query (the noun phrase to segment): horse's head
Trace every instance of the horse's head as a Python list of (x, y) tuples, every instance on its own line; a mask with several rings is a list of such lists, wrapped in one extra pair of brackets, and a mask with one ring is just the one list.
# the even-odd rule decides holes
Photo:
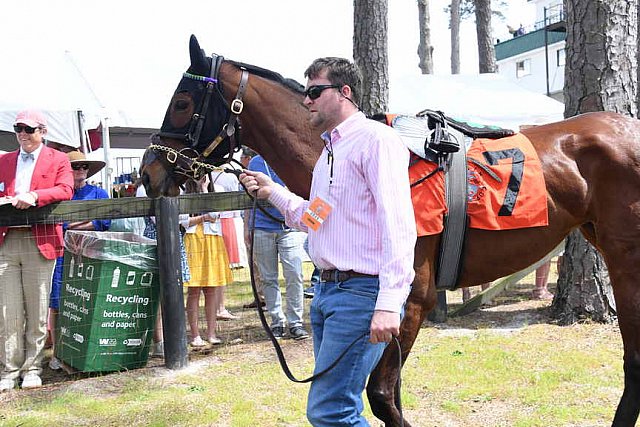
[(161, 195), (174, 196), (179, 195), (179, 187), (188, 179), (198, 179), (213, 168), (226, 162), (237, 148), (233, 137), (237, 124), (237, 117), (243, 111), (242, 97), (246, 83), (245, 73), (235, 100), (229, 106), (222, 95), (222, 86), (218, 80), (218, 73), (224, 58), (217, 56), (207, 57), (201, 49), (196, 38), (192, 35), (190, 41), (190, 53), (191, 65), (183, 75), (167, 109), (160, 132), (152, 138), (152, 142), (145, 152), (141, 166), (141, 178), (148, 195), (153, 198)]
[(190, 41), (191, 65), (183, 76), (172, 98), (159, 133), (154, 137), (142, 160), (141, 179), (150, 197), (179, 195), (179, 186), (189, 179), (197, 179), (215, 167), (229, 161), (234, 151), (239, 148), (239, 122), (241, 114), (243, 124), (242, 143), (258, 152), (293, 192), (304, 197), (308, 197), (313, 167), (323, 147), (320, 129), (311, 124), (308, 109), (303, 105), (304, 87), (296, 81), (284, 78), (278, 73), (253, 65), (226, 60), (219, 56), (206, 57), (193, 35)]

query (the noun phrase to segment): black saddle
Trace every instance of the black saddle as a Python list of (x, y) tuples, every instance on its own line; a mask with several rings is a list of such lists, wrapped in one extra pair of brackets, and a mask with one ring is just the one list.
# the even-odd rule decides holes
[(426, 109), (416, 114), (417, 117), (426, 117), (429, 121), (429, 128), (433, 129), (451, 127), (468, 136), (474, 139), (478, 138), (497, 139), (514, 135), (514, 131), (510, 129), (500, 128), (495, 126), (473, 125), (472, 124), (456, 120), (447, 116), (441, 111), (439, 111)]

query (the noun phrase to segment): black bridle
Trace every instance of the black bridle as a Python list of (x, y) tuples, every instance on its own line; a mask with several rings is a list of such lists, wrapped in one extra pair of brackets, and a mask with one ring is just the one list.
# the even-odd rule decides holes
[[(205, 93), (198, 108), (191, 118), (186, 133), (178, 133), (165, 130), (163, 126), (159, 132), (151, 137), (151, 143), (148, 147), (146, 153), (158, 157), (169, 166), (172, 173), (179, 174), (189, 179), (198, 180), (207, 173), (221, 169), (217, 166), (233, 161), (233, 153), (240, 149), (239, 134), (239, 117), (244, 107), (243, 99), (247, 86), (249, 74), (245, 67), (241, 67), (241, 76), (236, 96), (228, 106), (223, 95), (219, 77), (220, 67), (224, 61), (224, 57), (212, 54), (210, 72), (208, 77), (184, 72), (183, 77), (202, 82), (205, 86)], [(227, 117), (224, 124), (213, 139), (202, 152), (198, 151), (201, 137), (207, 118), (207, 112), (213, 96), (217, 97), (227, 110)], [(225, 140), (229, 140), (229, 151), (220, 157), (210, 157), (215, 149)], [(161, 138), (173, 139), (180, 141), (186, 146), (180, 150), (163, 144)]]

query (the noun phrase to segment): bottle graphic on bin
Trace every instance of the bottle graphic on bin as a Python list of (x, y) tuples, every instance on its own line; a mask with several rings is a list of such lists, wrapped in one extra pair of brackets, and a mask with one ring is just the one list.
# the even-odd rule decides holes
[(117, 288), (120, 276), (120, 267), (118, 266), (113, 270), (111, 286), (113, 288)]

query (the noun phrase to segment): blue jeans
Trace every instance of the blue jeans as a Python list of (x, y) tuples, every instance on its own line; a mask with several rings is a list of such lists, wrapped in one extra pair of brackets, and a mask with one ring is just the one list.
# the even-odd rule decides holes
[[(268, 231), (255, 228), (254, 241), (254, 256), (262, 282), (262, 289), (265, 299), (266, 307), (271, 317), (271, 327), (284, 327), (286, 322), (289, 327), (301, 326), (303, 319), (303, 310), (304, 306), (303, 287), (302, 256), (303, 233), (291, 230)], [(286, 309), (286, 318), (282, 308), (282, 299), (278, 279), (278, 255), (282, 265), (285, 282), (287, 304)]]
[(371, 321), (375, 307), (379, 288), (378, 278), (353, 278), (344, 282), (321, 282), (315, 285), (310, 314), (314, 343), (315, 373), (319, 372), (334, 362), (338, 357), (352, 342), (357, 341), (335, 367), (313, 382), (308, 393), (307, 417), (312, 426), (369, 426), (368, 422), (362, 416), (363, 407), (362, 396), (367, 378), (379, 361), (386, 346), (386, 343), (374, 344), (369, 343)]

